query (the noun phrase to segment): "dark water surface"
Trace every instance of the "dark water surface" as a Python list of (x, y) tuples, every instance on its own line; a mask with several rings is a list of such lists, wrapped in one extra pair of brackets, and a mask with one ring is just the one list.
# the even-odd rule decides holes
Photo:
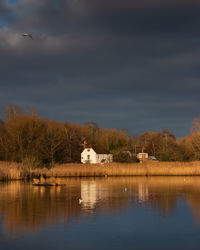
[[(29, 183), (20, 182), (0, 183), (0, 250), (17, 249), (23, 250), (60, 249), (147, 249), (200, 249), (200, 177), (117, 177), (115, 178), (87, 178), (77, 179), (73, 178), (60, 180), (67, 186), (53, 187), (39, 187), (33, 186)], [(80, 198), (83, 202), (78, 202)]]

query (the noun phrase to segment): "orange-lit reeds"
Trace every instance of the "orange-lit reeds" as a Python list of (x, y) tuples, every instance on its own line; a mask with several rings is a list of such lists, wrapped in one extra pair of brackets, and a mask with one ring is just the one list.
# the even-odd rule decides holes
[(119, 163), (103, 164), (65, 164), (57, 165), (49, 170), (34, 170), (34, 174), (46, 174), (46, 176), (63, 177), (72, 177), (107, 176), (182, 176), (186, 175), (187, 176), (191, 176), (200, 175), (200, 162), (190, 162), (186, 163), (180, 162), (147, 162), (140, 164), (123, 164)]
[(31, 176), (31, 177), (45, 175), (48, 177), (81, 177), (114, 176), (200, 176), (200, 162), (154, 162), (148, 161), (141, 164), (124, 164), (120, 163), (100, 164), (58, 164), (50, 169), (45, 168), (37, 169), (31, 169), (31, 167), (22, 164), (9, 162), (0, 162), (0, 180), (15, 180), (24, 179)]
[(29, 171), (27, 170), (29, 169), (21, 164), (13, 162), (0, 162), (0, 181), (15, 180), (20, 180), (25, 178), (25, 176), (28, 176)]

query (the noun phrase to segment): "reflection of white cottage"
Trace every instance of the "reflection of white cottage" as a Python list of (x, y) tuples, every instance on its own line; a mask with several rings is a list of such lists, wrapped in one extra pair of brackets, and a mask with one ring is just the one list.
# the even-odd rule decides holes
[(81, 154), (81, 162), (84, 163), (108, 163), (113, 161), (113, 155), (106, 151), (102, 149), (95, 147), (86, 147)]
[(81, 193), (82, 207), (85, 209), (94, 209), (96, 205), (96, 203), (104, 199), (108, 196), (108, 190), (102, 187), (100, 183), (98, 183), (95, 181), (81, 181)]

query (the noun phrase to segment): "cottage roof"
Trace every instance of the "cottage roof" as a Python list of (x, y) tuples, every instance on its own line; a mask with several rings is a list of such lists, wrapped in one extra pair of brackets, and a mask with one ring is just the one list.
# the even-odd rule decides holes
[(95, 146), (97, 145), (93, 146), (87, 146), (86, 149), (90, 149), (91, 148), (98, 154), (110, 154), (110, 152), (106, 150), (99, 146)]

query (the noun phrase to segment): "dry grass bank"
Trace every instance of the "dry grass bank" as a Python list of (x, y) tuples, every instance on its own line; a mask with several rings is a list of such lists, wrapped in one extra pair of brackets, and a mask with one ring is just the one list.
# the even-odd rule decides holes
[(37, 169), (33, 170), (28, 166), (22, 164), (9, 162), (0, 162), (0, 180), (18, 180), (41, 175), (45, 175), (48, 177), (82, 177), (105, 176), (168, 176), (200, 176), (200, 161), (192, 162), (149, 162), (151, 161), (141, 164), (123, 164), (119, 163), (103, 164), (61, 164), (54, 167), (50, 169)]
[(106, 176), (104, 175), (111, 176), (185, 176), (195, 176), (200, 175), (200, 162), (189, 162), (185, 163), (181, 162), (148, 162), (141, 164), (122, 164), (118, 163), (104, 164), (67, 164), (57, 165), (53, 168), (49, 170), (35, 170), (34, 172), (36, 175), (41, 174), (45, 174), (49, 177), (55, 176), (53, 177), (79, 177)]
[(15, 180), (22, 180), (30, 174), (30, 168), (19, 163), (11, 162), (0, 162), (0, 181)]

